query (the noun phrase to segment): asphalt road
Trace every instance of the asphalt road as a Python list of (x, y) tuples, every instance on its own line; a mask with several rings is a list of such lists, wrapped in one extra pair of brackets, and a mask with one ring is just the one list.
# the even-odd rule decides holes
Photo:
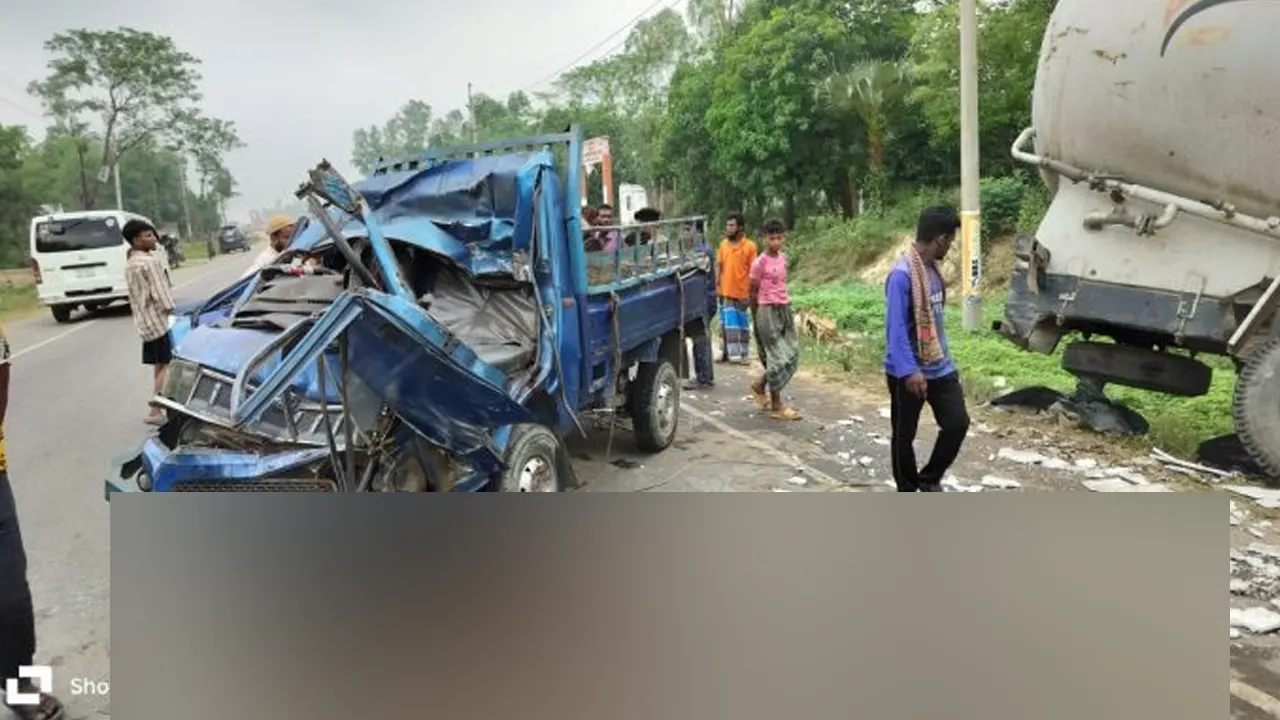
[[(5, 430), (11, 479), (15, 489), (28, 556), (38, 619), (38, 662), (55, 665), (55, 689), (66, 695), (72, 679), (109, 681), (110, 632), (109, 615), (110, 560), (109, 509), (103, 498), (102, 483), (108, 461), (142, 439), (148, 430), (142, 421), (151, 392), (149, 370), (140, 364), (140, 344), (127, 308), (109, 309), (93, 315), (78, 315), (70, 324), (58, 325), (47, 312), (4, 327), (14, 353), (11, 396)], [(234, 281), (250, 263), (254, 252), (225, 257), (175, 272), (175, 297), (180, 300), (204, 297)], [(108, 697), (82, 696), (68, 699), (73, 719), (110, 713)]]

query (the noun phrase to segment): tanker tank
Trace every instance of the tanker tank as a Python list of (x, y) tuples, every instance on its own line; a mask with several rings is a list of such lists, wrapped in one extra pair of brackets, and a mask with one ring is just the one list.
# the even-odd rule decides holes
[(1280, 325), (1272, 318), (1280, 297), (1280, 86), (1270, 80), (1270, 69), (1280, 66), (1280, 47), (1272, 31), (1280, 25), (1280, 2), (1228, 0), (1058, 0), (1042, 42), (1032, 103), (1032, 125), (1014, 142), (1014, 158), (1039, 168), (1054, 198), (1035, 235), (1016, 239), (1017, 260), (999, 332), (1022, 348), (1050, 355), (1066, 335), (1079, 333), (1084, 341), (1070, 343), (1061, 355), (1064, 368), (1096, 386), (1113, 383), (1184, 396), (1207, 393), (1213, 370), (1193, 356), (1201, 352), (1231, 356), (1240, 370), (1234, 406), (1236, 425), (1245, 445), (1268, 473), (1280, 479), (1280, 372)]

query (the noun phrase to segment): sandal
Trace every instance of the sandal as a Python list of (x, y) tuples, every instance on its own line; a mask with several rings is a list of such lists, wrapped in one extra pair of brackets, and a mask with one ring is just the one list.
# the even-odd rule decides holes
[(754, 401), (759, 405), (761, 409), (768, 409), (769, 405), (769, 401), (764, 390), (757, 390), (754, 385), (749, 385), (749, 391)]
[(788, 421), (794, 421), (802, 419), (800, 414), (794, 407), (785, 407), (770, 412), (770, 417), (777, 420)]
[[(4, 705), (20, 720), (62, 720), (65, 714), (65, 709), (61, 701), (48, 693), (39, 692), (39, 703), (32, 705)], [(33, 684), (27, 683), (20, 686), (23, 692), (33, 692), (37, 689)]]

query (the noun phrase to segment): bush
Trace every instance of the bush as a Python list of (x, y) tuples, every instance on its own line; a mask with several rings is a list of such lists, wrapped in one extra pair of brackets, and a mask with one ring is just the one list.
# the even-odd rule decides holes
[(1038, 183), (1028, 184), (1023, 193), (1015, 231), (1021, 234), (1034, 234), (1048, 209), (1049, 199), (1047, 190), (1042, 184)]
[(982, 178), (980, 182), (980, 197), (982, 216), (982, 240), (988, 240), (1017, 232), (1024, 198), (1028, 185), (1019, 174), (1000, 177)]

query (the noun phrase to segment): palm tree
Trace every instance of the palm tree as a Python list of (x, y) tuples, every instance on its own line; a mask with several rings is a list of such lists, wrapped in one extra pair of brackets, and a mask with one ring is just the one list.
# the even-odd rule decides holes
[[(888, 113), (893, 104), (907, 95), (913, 85), (909, 66), (891, 62), (865, 61), (844, 72), (837, 72), (825, 78), (817, 88), (818, 98), (836, 115), (853, 115), (861, 121), (864, 130), (867, 159), (867, 179), (874, 184), (883, 177), (885, 143)], [(872, 201), (877, 202), (882, 199), (873, 194)]]

